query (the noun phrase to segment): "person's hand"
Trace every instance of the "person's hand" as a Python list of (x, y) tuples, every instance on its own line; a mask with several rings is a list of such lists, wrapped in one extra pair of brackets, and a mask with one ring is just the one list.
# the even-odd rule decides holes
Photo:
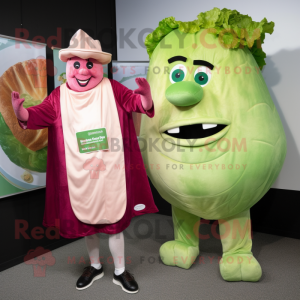
[(147, 111), (147, 110), (151, 109), (152, 105), (153, 105), (153, 101), (152, 99), (150, 86), (146, 79), (138, 77), (138, 78), (135, 79), (136, 82), (139, 87), (133, 91), (136, 94), (140, 94), (141, 96), (141, 100), (143, 108)]
[(16, 117), (21, 121), (28, 121), (29, 115), (28, 110), (23, 107), (23, 103), (25, 100), (24, 98), (20, 99), (19, 93), (13, 91), (11, 95), (12, 101), (12, 106), (14, 110)]

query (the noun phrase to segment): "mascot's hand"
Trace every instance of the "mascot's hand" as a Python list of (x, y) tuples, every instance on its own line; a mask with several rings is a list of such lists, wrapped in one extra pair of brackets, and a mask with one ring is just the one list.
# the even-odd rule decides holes
[(16, 117), (21, 121), (28, 121), (29, 115), (28, 110), (23, 107), (23, 103), (25, 100), (24, 98), (22, 99), (21, 100), (18, 92), (12, 92), (12, 96), (11, 94), (12, 100), (12, 106), (14, 110)]
[(146, 79), (144, 78), (139, 78), (139, 77), (135, 79), (136, 82), (139, 87), (139, 88), (133, 91), (135, 94), (139, 94), (141, 95), (141, 99), (142, 105), (145, 110), (148, 110), (152, 108), (153, 102), (151, 94), (150, 86)]

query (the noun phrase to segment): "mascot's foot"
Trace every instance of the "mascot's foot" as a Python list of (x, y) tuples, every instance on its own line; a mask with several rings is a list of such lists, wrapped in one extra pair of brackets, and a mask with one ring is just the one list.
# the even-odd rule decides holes
[(247, 281), (256, 282), (261, 278), (262, 274), (262, 270), (260, 265), (252, 254), (224, 254), (220, 262), (220, 269), (221, 275), (225, 281)]
[(164, 264), (172, 266), (177, 266), (185, 269), (189, 269), (199, 254), (199, 249), (198, 247), (194, 247), (179, 241), (168, 241), (162, 245), (159, 252), (160, 252), (160, 256)]

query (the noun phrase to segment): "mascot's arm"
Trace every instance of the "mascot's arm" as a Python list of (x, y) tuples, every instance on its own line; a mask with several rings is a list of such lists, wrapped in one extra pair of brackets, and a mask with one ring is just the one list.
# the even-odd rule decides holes
[(154, 115), (154, 104), (152, 100), (151, 94), (150, 87), (146, 79), (142, 78), (136, 78), (136, 81), (139, 87), (139, 88), (133, 91), (124, 86), (115, 80), (111, 80), (111, 82), (116, 100), (128, 113), (134, 112), (143, 113), (152, 118)]
[(151, 109), (153, 105), (153, 101), (152, 99), (150, 86), (146, 79), (144, 78), (136, 78), (135, 80), (139, 87), (139, 88), (134, 90), (133, 92), (136, 94), (137, 94), (141, 95), (141, 99), (142, 105), (145, 110), (149, 110)]
[(57, 111), (56, 113), (54, 97), (59, 96), (59, 90), (55, 89), (49, 96), (45, 98), (41, 104), (27, 108), (27, 109), (23, 107), (23, 103), (25, 99), (20, 99), (18, 92), (12, 92), (12, 105), (20, 126), (24, 129), (34, 129), (32, 130), (42, 129), (48, 127), (52, 125), (56, 119)]
[(27, 122), (29, 117), (28, 110), (23, 107), (23, 103), (25, 100), (23, 97), (21, 100), (18, 92), (12, 92), (11, 99), (12, 97), (12, 104), (16, 117), (21, 121)]

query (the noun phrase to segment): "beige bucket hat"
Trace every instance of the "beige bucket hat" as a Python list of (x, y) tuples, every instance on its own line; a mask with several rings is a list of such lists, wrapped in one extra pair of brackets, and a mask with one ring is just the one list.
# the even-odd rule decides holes
[(64, 62), (67, 62), (68, 59), (75, 56), (79, 57), (83, 59), (94, 58), (102, 64), (108, 64), (111, 60), (112, 55), (109, 53), (103, 52), (101, 46), (100, 42), (91, 38), (87, 33), (80, 29), (73, 35), (70, 41), (70, 46), (67, 48), (59, 51), (59, 59)]

